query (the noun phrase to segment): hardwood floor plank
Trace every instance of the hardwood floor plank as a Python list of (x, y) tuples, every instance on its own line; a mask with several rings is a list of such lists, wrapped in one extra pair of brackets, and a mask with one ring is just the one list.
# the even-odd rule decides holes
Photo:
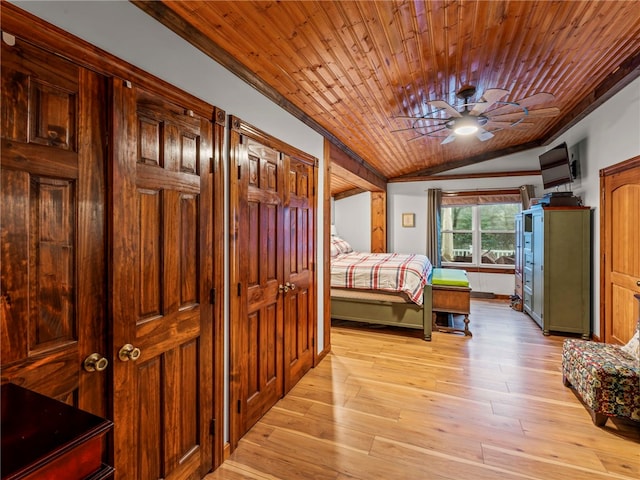
[(561, 366), (562, 336), (545, 337), (529, 316), (512, 310), (502, 301), (472, 299), (471, 312), (473, 338), (437, 332), (431, 342), (425, 342), (415, 330), (332, 327), (332, 352), (304, 378), (244, 436), (230, 458), (206, 480), (249, 480), (423, 480), (628, 480), (640, 478), (640, 423), (611, 418), (603, 429), (597, 427), (576, 395), (562, 384)]
[(636, 480), (629, 477), (620, 475), (615, 473), (591, 469), (586, 466), (570, 464), (553, 458), (545, 458), (531, 455), (511, 449), (507, 449), (489, 446), (484, 446), (485, 464), (506, 468), (511, 468), (515, 464), (519, 465), (522, 470), (536, 472), (543, 478), (550, 480), (565, 480), (569, 478), (578, 478), (582, 480), (602, 480), (607, 479)]
[(401, 463), (408, 466), (421, 465), (423, 470), (422, 476), (415, 478), (442, 478), (450, 480), (468, 479), (479, 480), (499, 480), (516, 479), (543, 480), (543, 477), (533, 476), (500, 467), (486, 465), (480, 460), (472, 460), (459, 457), (455, 449), (446, 452), (442, 452), (384, 438), (377, 438), (372, 450), (372, 455), (377, 457), (384, 458), (388, 461)]

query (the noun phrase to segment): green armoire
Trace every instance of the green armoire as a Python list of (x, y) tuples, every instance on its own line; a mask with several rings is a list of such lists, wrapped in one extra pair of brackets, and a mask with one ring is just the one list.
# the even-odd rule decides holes
[(591, 210), (587, 207), (543, 207), (539, 205), (522, 212), (523, 284), (523, 298), (524, 310), (541, 328), (545, 336), (554, 332), (579, 334), (585, 339), (590, 338), (591, 330)]

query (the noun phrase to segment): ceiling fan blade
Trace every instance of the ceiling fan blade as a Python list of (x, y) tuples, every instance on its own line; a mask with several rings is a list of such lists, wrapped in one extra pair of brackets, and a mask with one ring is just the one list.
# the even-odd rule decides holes
[(421, 120), (445, 120), (440, 116), (429, 116), (425, 115), (423, 116), (399, 116), (391, 117), (392, 119), (396, 119)]
[[(416, 124), (417, 120), (421, 120), (417, 118), (416, 122), (413, 122), (411, 127), (401, 128), (403, 129), (398, 129), (390, 131), (390, 133), (396, 133), (405, 131), (416, 130), (422, 130), (441, 127), (444, 123), (446, 123), (444, 120), (440, 119), (441, 123), (430, 124), (422, 125), (418, 125)], [(430, 132), (426, 132), (424, 133), (428, 133)]]
[(391, 130), (390, 133), (395, 133), (407, 131), (411, 130), (415, 130), (415, 127), (411, 126), (412, 127), (409, 127), (401, 129)]
[(494, 134), (480, 127), (476, 133), (476, 136), (479, 140), (484, 141), (486, 141), (494, 137)]
[(421, 138), (428, 135), (428, 133), (424, 133), (420, 134), (407, 140), (407, 142), (411, 142)]
[(494, 115), (492, 111), (489, 120), (492, 121), (509, 121), (514, 122), (523, 118), (535, 118), (552, 117), (556, 116), (560, 114), (560, 109), (556, 107), (551, 107), (547, 108), (533, 110), (528, 110), (526, 115), (524, 111), (518, 111), (509, 113)]
[(436, 133), (443, 130), (447, 130), (447, 127), (439, 125), (439, 126), (440, 127), (435, 130), (429, 132), (425, 132), (420, 134), (419, 135), (408, 140), (406, 141), (409, 142), (416, 140), (425, 136), (442, 137), (439, 135), (433, 135)]
[(456, 135), (453, 133), (452, 133), (441, 142), (441, 145), (447, 144), (452, 142), (456, 139)]
[(443, 110), (451, 117), (461, 117), (462, 115), (452, 106), (444, 100), (436, 100), (427, 102), (427, 104), (438, 109)]
[(528, 108), (552, 101), (555, 99), (554, 95), (546, 92), (541, 92), (522, 99), (515, 102), (511, 102), (506, 105), (499, 107), (495, 109), (490, 112), (491, 115), (496, 115), (512, 111), (513, 109), (517, 109)]
[(510, 92), (506, 90), (502, 89), (489, 89), (484, 92), (482, 97), (479, 102), (475, 104), (471, 111), (470, 110), (471, 115), (479, 115), (485, 111), (497, 101), (501, 99)]
[(525, 129), (530, 128), (534, 126), (534, 124), (530, 122), (521, 122), (499, 121), (495, 121), (491, 120), (485, 125), (497, 129), (513, 128), (515, 127), (519, 129)]

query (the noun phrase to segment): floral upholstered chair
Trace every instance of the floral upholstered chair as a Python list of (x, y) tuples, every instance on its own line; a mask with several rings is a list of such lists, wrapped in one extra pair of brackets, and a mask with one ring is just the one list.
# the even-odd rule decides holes
[(594, 424), (603, 427), (609, 417), (624, 417), (640, 421), (640, 320), (634, 335), (626, 345), (622, 346), (575, 339), (565, 339), (563, 346), (563, 354), (562, 363), (563, 381), (566, 386), (572, 386), (582, 399), (590, 413)]

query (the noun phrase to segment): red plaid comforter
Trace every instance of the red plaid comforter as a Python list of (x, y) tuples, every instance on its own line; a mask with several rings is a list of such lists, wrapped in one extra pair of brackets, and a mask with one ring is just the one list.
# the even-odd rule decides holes
[(426, 256), (418, 254), (374, 253), (353, 252), (333, 258), (331, 262), (331, 287), (381, 290), (395, 292), (404, 292), (415, 303), (421, 306), (423, 290), (431, 273), (432, 265)]

